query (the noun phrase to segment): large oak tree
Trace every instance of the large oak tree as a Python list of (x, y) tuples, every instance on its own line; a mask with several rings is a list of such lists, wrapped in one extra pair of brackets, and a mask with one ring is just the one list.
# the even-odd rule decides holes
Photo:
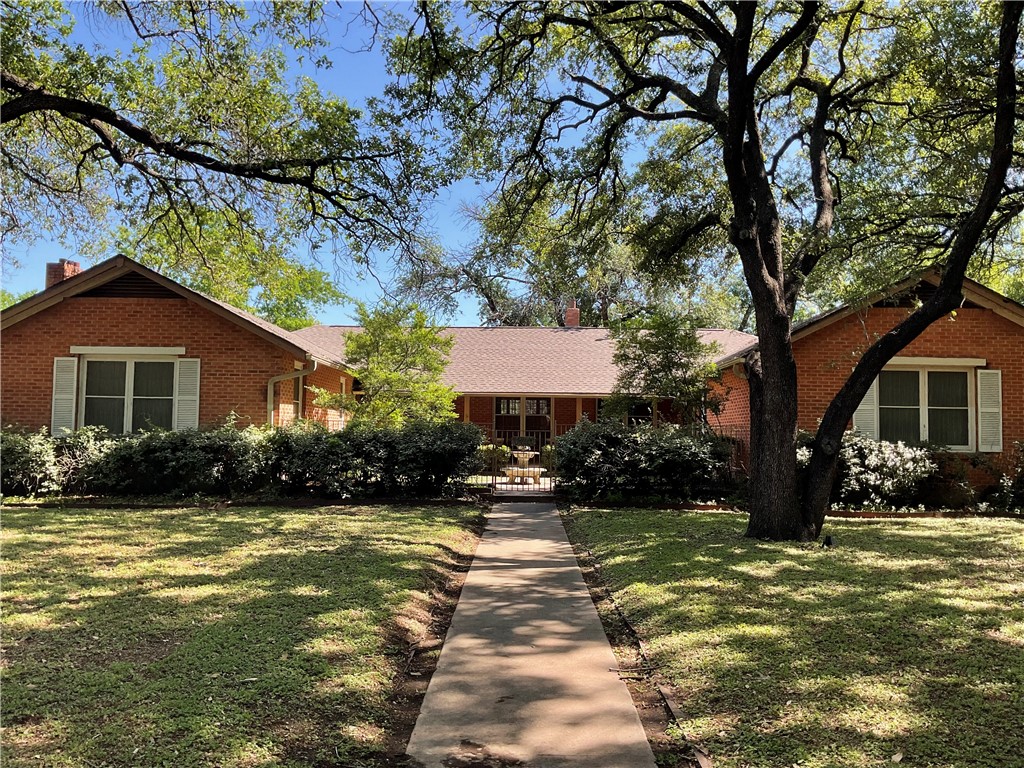
[[(973, 258), (1016, 222), (1022, 208), (1020, 146), (1015, 144), (1021, 4), (889, 4), (855, 0), (841, 4), (779, 2), (472, 2), (459, 10), (434, 2), (420, 3), (418, 21), (392, 44), (393, 61), (408, 76), (402, 94), (410, 112), (436, 109), (463, 138), (460, 150), (477, 173), (501, 179), (505, 202), (525, 208), (557, 198), (570, 216), (583, 216), (592, 205), (634, 204), (625, 180), (640, 151), (677, 176), (677, 191), (646, 202), (662, 255), (681, 260), (738, 254), (753, 303), (759, 348), (746, 359), (751, 390), (751, 486), (749, 536), (813, 540), (820, 532), (843, 431), (865, 391), (886, 362), (937, 319), (959, 306), (963, 277)], [(870, 348), (831, 404), (816, 435), (807, 488), (798, 488), (795, 457), (798, 387), (790, 333), (798, 300), (808, 281), (850, 263), (876, 265), (889, 274), (929, 263), (941, 265), (943, 277), (936, 295)], [(710, 231), (721, 231), (723, 248), (694, 252)]]
[(60, 240), (91, 255), (108, 255), (119, 249), (183, 282), (285, 324), (302, 324), (311, 307), (339, 299), (328, 274), (301, 255), (323, 247), (361, 260), (376, 250), (396, 249), (408, 257), (417, 253), (424, 200), (443, 179), (425, 143), (372, 109), (362, 112), (300, 73), (330, 67), (329, 49), (357, 48), (372, 41), (377, 22), (372, 7), (325, 7), (318, 3), (274, 2), (247, 4), (207, 0), (112, 0), (94, 3), (66, 3), (61, 0), (1, 0), (4, 32), (0, 64), (0, 161), (4, 190), (0, 211), (0, 233), (7, 255), (40, 239)]

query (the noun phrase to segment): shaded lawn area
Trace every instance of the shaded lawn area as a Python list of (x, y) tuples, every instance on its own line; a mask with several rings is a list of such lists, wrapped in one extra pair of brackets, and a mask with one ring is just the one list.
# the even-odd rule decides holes
[(418, 635), (429, 620), (429, 591), (447, 575), (457, 556), (472, 554), (477, 539), (470, 528), (479, 513), (471, 507), (365, 507), (132, 510), (80, 509), (4, 509), (2, 522), (4, 766), (190, 766), (379, 765), (387, 748), (389, 701), (406, 658), (407, 639)]
[(892, 765), (894, 755), (906, 766), (975, 766), (1021, 768), (1024, 758), (1024, 523), (995, 519), (828, 520), (825, 532), (835, 536), (836, 548), (743, 540), (746, 515), (642, 510), (575, 509), (566, 519), (573, 541), (593, 551), (617, 603), (645, 643), (652, 660), (677, 688), (684, 719), (680, 736), (705, 745), (717, 768), (792, 766), (803, 767)]

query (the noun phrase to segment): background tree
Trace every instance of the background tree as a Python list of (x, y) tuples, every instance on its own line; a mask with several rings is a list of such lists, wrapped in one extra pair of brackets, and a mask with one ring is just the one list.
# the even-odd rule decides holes
[[(42, 237), (79, 244), (86, 255), (125, 253), (194, 287), (292, 325), (303, 323), (311, 308), (336, 299), (326, 273), (297, 254), (327, 247), (361, 260), (377, 248), (416, 255), (424, 200), (443, 174), (426, 141), (416, 141), (384, 116), (351, 108), (345, 100), (322, 91), (312, 79), (287, 74), (293, 61), (329, 66), (323, 51), (342, 42), (329, 39), (324, 7), (317, 3), (276, 2), (256, 5), (206, 0), (127, 0), (66, 4), (60, 0), (2, 1), (4, 39), (0, 59), (0, 157), (5, 193), (0, 204), (0, 232), (8, 255), (13, 243), (29, 244)], [(83, 21), (124, 40), (126, 49), (77, 42), (70, 34)], [(347, 29), (356, 35), (360, 21), (375, 23), (365, 6)]]
[(15, 294), (5, 289), (0, 289), (0, 309), (4, 309), (29, 297), (35, 293), (33, 292), (26, 292), (18, 294)]
[[(418, 24), (392, 45), (395, 66), (408, 74), (407, 97), (445, 114), (449, 124), (463, 126), (473, 171), (503, 179), (502, 197), (525, 208), (546, 197), (564, 200), (575, 213), (623, 200), (630, 154), (650, 147), (652, 134), (667, 136), (651, 159), (680, 166), (673, 185), (647, 203), (654, 253), (675, 261), (738, 255), (753, 307), (760, 347), (747, 360), (751, 397), (751, 491), (748, 536), (811, 539), (819, 534), (843, 428), (868, 386), (886, 361), (961, 300), (962, 279), (974, 256), (1005, 236), (1024, 205), (1019, 168), (1009, 173), (1015, 145), (1016, 70), (1021, 4), (891, 5), (856, 0), (836, 6), (819, 3), (627, 3), (567, 2), (471, 3), (466, 8), (467, 22), (451, 23), (452, 10), (423, 2)], [(809, 285), (852, 264), (887, 275), (925, 264), (941, 264), (945, 273), (936, 295), (870, 351), (827, 413), (815, 442), (807, 489), (797, 487), (795, 448), (798, 389), (790, 334), (799, 298)]]
[(574, 218), (571, 211), (552, 199), (538, 200), (531, 208), (510, 207), (500, 197), (479, 209), (465, 212), (480, 232), (476, 242), (461, 258), (451, 253), (436, 252), (434, 259), (411, 262), (400, 288), (402, 294), (419, 303), (427, 302), (443, 311), (461, 293), (479, 298), (483, 323), (494, 325), (563, 325), (565, 309), (575, 300), (580, 309), (582, 326), (608, 326), (613, 319), (627, 317), (664, 302), (675, 286), (675, 280), (655, 280), (645, 273), (632, 244), (628, 216), (612, 207), (594, 207), (585, 218)]
[(413, 305), (386, 302), (372, 309), (357, 301), (357, 317), (363, 331), (347, 333), (345, 341), (346, 371), (357, 380), (356, 391), (339, 395), (311, 386), (317, 406), (339, 408), (352, 414), (351, 423), (378, 426), (398, 426), (407, 421), (441, 421), (453, 418), (456, 393), (441, 380), (454, 339), (431, 324), (424, 312)]

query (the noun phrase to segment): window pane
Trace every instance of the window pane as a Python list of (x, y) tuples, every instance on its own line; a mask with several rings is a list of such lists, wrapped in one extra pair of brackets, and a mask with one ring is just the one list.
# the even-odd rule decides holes
[(518, 398), (497, 398), (497, 413), (507, 415), (518, 415), (520, 402)]
[(884, 371), (879, 374), (878, 381), (879, 406), (916, 406), (920, 405), (919, 373), (915, 371)]
[(968, 384), (966, 372), (928, 372), (928, 405), (934, 407), (949, 407), (968, 408)]
[(968, 416), (968, 409), (941, 408), (928, 410), (929, 423), (929, 440), (940, 445), (951, 446), (965, 446), (969, 444)]
[(652, 404), (648, 402), (641, 402), (639, 403), (634, 403), (629, 406), (629, 416), (632, 418), (641, 418), (651, 419), (653, 416)]
[(912, 443), (920, 440), (919, 410), (915, 408), (879, 408), (879, 438), (884, 441), (893, 442), (903, 441)]
[(548, 399), (530, 398), (526, 398), (526, 415), (546, 415), (550, 413), (550, 402)]
[(136, 362), (134, 368), (134, 377), (133, 392), (136, 397), (172, 397), (174, 381), (174, 362)]
[[(84, 424), (88, 426), (104, 426), (112, 433), (124, 433), (124, 398), (106, 397), (86, 397), (85, 403)], [(91, 375), (92, 364), (89, 365)]]
[(126, 363), (122, 361), (87, 361), (86, 395), (125, 396), (125, 379)]
[(171, 429), (172, 421), (173, 399), (145, 399), (135, 398), (132, 404), (132, 431), (150, 430), (156, 428)]

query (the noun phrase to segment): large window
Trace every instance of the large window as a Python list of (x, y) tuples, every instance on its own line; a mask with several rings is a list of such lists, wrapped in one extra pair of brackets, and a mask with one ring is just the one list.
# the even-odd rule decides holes
[(103, 426), (113, 433), (133, 432), (153, 428), (171, 429), (173, 425), (175, 365), (172, 361), (112, 360), (86, 360), (84, 368), (84, 401), (82, 411), (82, 424), (86, 426)]
[(971, 449), (971, 375), (966, 371), (916, 370), (885, 370), (878, 376), (878, 437), (887, 441), (921, 442), (926, 441), (952, 448)]

